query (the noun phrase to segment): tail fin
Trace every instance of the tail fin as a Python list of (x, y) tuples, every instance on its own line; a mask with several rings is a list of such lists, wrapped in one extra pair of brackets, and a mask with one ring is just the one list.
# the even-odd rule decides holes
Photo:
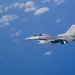
[(73, 24), (68, 30), (68, 31), (63, 34), (59, 34), (58, 36), (68, 36), (66, 35), (70, 36), (74, 36), (75, 34), (75, 24)]
[(72, 35), (72, 37), (75, 33), (75, 24), (71, 26), (65, 34), (68, 35)]

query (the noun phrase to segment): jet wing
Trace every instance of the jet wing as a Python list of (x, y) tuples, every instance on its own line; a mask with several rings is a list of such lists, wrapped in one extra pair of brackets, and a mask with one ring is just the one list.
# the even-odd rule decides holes
[(45, 39), (47, 40), (38, 40), (39, 44), (49, 44), (52, 43), (50, 42), (55, 40), (50, 40)]
[(39, 42), (39, 44), (53, 44), (57, 43), (66, 44), (68, 42), (66, 40), (62, 39), (58, 39), (54, 40), (38, 40)]

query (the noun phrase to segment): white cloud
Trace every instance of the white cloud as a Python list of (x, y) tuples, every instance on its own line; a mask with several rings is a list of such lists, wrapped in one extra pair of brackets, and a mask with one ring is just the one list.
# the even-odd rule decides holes
[(8, 7), (4, 5), (0, 5), (0, 13), (2, 13), (7, 10), (8, 10)]
[(59, 17), (56, 21), (56, 23), (59, 23), (61, 20)]
[(21, 3), (17, 2), (15, 3), (13, 3), (9, 5), (0, 5), (0, 13), (6, 11), (10, 9), (17, 8), (17, 9), (21, 9), (25, 7), (25, 3)]
[(15, 36), (19, 36), (22, 32), (23, 31), (19, 31), (15, 33)]
[(9, 22), (14, 20), (15, 19), (19, 18), (20, 17), (14, 14), (10, 15), (4, 15), (0, 20), (0, 25), (1, 23), (0, 27), (2, 27), (6, 25), (9, 25)]
[[(16, 43), (22, 40), (21, 39), (20, 37), (22, 33), (21, 29), (20, 31), (18, 31), (11, 33), (11, 37), (13, 41), (14, 42)], [(14, 31), (14, 30), (13, 29), (13, 31)]]
[(11, 5), (15, 8), (19, 6), (21, 4), (19, 3), (14, 3)]
[(20, 36), (22, 32), (23, 31), (17, 31), (19, 32), (12, 33), (11, 36), (12, 37)]
[(54, 2), (58, 5), (64, 2), (64, 0), (54, 0)]
[(47, 53), (46, 51), (44, 55), (47, 56), (54, 54), (51, 52), (53, 51), (47, 51)]
[(4, 10), (6, 11), (10, 8), (7, 7), (5, 7)]
[(50, 10), (49, 9), (48, 7), (42, 7), (44, 8), (39, 8), (39, 9), (35, 11), (34, 15), (39, 15), (44, 13)]
[(27, 1), (25, 5), (25, 7), (30, 7), (35, 5), (33, 1)]
[(42, 3), (50, 2), (52, 0), (43, 0)]
[(37, 8), (34, 2), (32, 1), (27, 1), (25, 5), (26, 9), (25, 7), (25, 12), (28, 12), (36, 10)]
[(29, 19), (30, 18), (23, 18), (22, 21), (27, 22)]
[(37, 8), (36, 4), (32, 1), (28, 1), (25, 3), (18, 3), (20, 2), (13, 3), (9, 5), (0, 5), (0, 13), (8, 10), (13, 9), (15, 8), (20, 9), (24, 8), (24, 11), (27, 12), (33, 11), (37, 9)]
[(20, 3), (16, 2), (18, 3), (13, 3), (8, 6), (8, 8), (12, 9), (13, 8), (20, 8), (20, 9), (24, 7), (25, 7), (25, 3)]
[(20, 3), (22, 4), (19, 4), (19, 9), (23, 8), (24, 6), (25, 8), (25, 4), (24, 3)]
[(8, 6), (10, 8), (16, 8), (21, 4), (17, 2), (18, 3), (13, 3)]

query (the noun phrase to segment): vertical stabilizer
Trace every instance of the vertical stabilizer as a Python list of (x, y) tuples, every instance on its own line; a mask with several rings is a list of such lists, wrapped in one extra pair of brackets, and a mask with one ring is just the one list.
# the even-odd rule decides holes
[(71, 35), (74, 36), (75, 32), (75, 24), (73, 24), (68, 30), (65, 34), (67, 35)]

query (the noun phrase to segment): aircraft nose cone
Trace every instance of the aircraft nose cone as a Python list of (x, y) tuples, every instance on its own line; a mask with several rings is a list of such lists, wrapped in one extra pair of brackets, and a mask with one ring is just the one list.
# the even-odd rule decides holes
[(28, 40), (28, 38), (25, 38), (25, 40)]
[(33, 38), (29, 37), (27, 38), (24, 39), (26, 40), (31, 40)]
[(34, 36), (26, 38), (24, 39), (27, 40), (35, 40), (39, 38), (35, 37), (32, 37)]

